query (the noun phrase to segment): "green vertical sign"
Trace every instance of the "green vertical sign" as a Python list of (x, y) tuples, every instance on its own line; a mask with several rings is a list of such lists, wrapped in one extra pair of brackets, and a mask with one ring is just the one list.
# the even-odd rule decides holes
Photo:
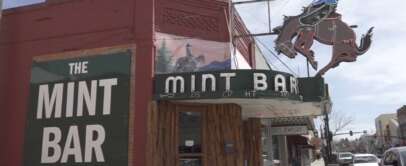
[(28, 111), (24, 150), (24, 166), (58, 165), (81, 166), (117, 166), (128, 165), (129, 117), (130, 78), (131, 58), (131, 51), (125, 51), (106, 55), (99, 55), (77, 58), (39, 62), (33, 62), (30, 89), (30, 106)]

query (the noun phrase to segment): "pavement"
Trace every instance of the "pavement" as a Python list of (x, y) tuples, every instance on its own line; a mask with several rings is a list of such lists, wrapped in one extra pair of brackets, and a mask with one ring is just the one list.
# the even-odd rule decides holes
[[(324, 161), (323, 159), (318, 159), (320, 160), (317, 160), (312, 163), (311, 162), (311, 166), (325, 166)], [(337, 164), (328, 164), (328, 166), (340, 166)]]
[(324, 165), (324, 161), (321, 157), (321, 159), (315, 161), (311, 163), (311, 166), (326, 166)]

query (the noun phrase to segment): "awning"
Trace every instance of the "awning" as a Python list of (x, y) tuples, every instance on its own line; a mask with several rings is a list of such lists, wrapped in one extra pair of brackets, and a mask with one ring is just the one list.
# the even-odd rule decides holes
[(272, 118), (270, 119), (272, 128), (273, 127), (286, 126), (307, 126), (309, 130), (314, 130), (315, 128), (314, 121), (314, 117), (304, 116), (302, 117), (288, 117)]
[(270, 135), (284, 136), (299, 135), (303, 135), (310, 136), (312, 135), (310, 131), (314, 131), (315, 129), (314, 121), (314, 117), (310, 116), (305, 116), (301, 117), (295, 116), (293, 117), (285, 117), (271, 118), (261, 119), (261, 121), (264, 125), (269, 126), (269, 131), (265, 134)]

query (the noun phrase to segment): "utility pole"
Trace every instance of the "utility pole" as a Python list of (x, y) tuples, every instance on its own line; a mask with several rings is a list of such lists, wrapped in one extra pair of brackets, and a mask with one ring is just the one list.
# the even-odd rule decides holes
[(238, 35), (234, 37), (252, 37), (263, 36), (276, 35), (278, 34), (272, 31), (271, 20), (271, 16), (270, 14), (271, 10), (270, 6), (271, 8), (270, 2), (276, 0), (248, 0), (246, 1), (232, 2), (231, 6), (232, 4), (233, 6), (240, 5), (241, 5), (257, 3), (262, 3), (266, 2), (267, 8), (268, 26), (268, 32), (260, 33), (251, 34), (247, 35)]
[(332, 158), (332, 148), (331, 144), (333, 136), (332, 132), (330, 131), (329, 120), (329, 115), (328, 111), (325, 111), (324, 114), (324, 124), (325, 122), (324, 129), (324, 137), (326, 142), (326, 146), (323, 148), (325, 149), (324, 156), (326, 166), (331, 160)]

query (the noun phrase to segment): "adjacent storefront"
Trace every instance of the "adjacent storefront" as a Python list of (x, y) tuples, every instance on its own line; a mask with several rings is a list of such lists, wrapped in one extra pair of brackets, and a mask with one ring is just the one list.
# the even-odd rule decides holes
[[(149, 132), (154, 134), (150, 138), (154, 144), (150, 145), (157, 150), (152, 154), (152, 158), (158, 158), (156, 165), (234, 165), (269, 166), (276, 164), (291, 164), (294, 160), (300, 164), (305, 165), (309, 163), (313, 154), (313, 147), (309, 144), (310, 138), (303, 136), (311, 135), (315, 129), (312, 118), (319, 115), (324, 111), (325, 103), (329, 101), (322, 78), (297, 78), (290, 74), (267, 70), (224, 70), (222, 71), (207, 71), (164, 74), (156, 74), (155, 79), (155, 98), (156, 102), (151, 117)], [(161, 135), (155, 138), (154, 135)], [(164, 147), (160, 145), (169, 145)]]

